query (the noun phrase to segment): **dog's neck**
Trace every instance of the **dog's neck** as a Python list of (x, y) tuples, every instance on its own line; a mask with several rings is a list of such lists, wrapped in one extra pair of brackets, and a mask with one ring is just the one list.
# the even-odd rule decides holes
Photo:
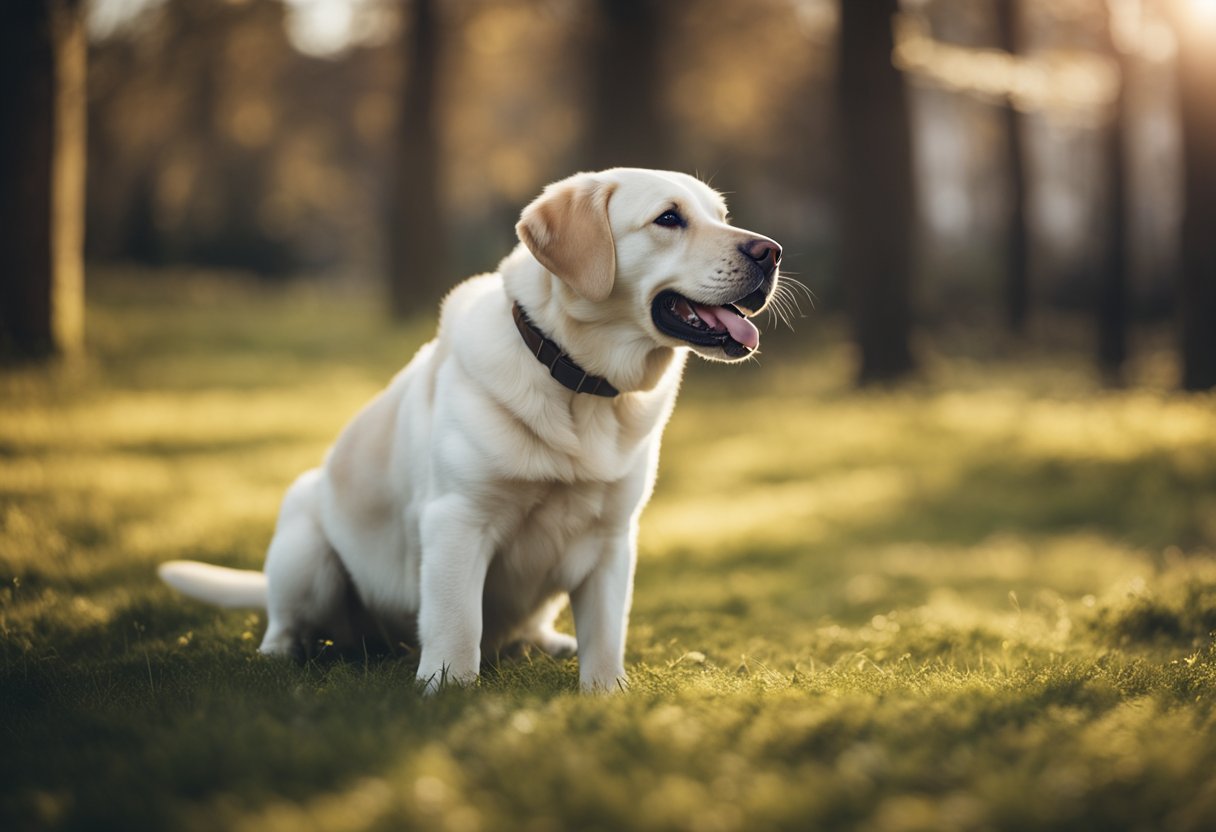
[(611, 398), (619, 395), (619, 391), (604, 377), (591, 375), (579, 365), (531, 321), (521, 305), (515, 301), (512, 308), (513, 317), (518, 331), (534, 356), (547, 367), (552, 377), (566, 388), (575, 392)]
[(601, 302), (592, 302), (578, 296), (536, 260), (521, 243), (498, 267), (510, 300), (523, 306), (531, 322), (588, 373), (604, 378), (622, 393), (649, 391), (659, 385), (672, 369), (677, 380), (684, 361), (675, 361), (677, 350), (657, 345), (649, 335), (637, 328), (632, 315), (604, 315), (607, 306), (627, 302), (613, 297)]

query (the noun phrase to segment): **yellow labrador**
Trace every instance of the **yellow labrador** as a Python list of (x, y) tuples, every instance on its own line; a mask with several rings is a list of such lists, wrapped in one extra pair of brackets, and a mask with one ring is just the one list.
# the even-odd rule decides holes
[[(483, 652), (521, 639), (555, 655), (578, 655), (581, 686), (587, 690), (613, 689), (625, 683), (624, 646), (635, 565), (638, 518), (655, 481), (661, 434), (675, 401), (688, 352), (713, 360), (740, 361), (756, 349), (760, 334), (748, 318), (765, 307), (776, 287), (781, 249), (772, 239), (730, 226), (722, 196), (688, 174), (635, 169), (579, 174), (549, 186), (523, 213), (516, 230), (522, 242), (495, 271), (455, 286), (442, 305), (438, 334), (343, 430), (321, 466), (300, 475), (285, 497), (262, 573), (181, 561), (164, 563), (159, 575), (188, 596), (221, 605), (266, 608), (269, 622), (260, 650), (268, 654), (297, 654), (319, 636), (354, 645), (366, 630), (413, 640), (421, 647), (418, 677), (431, 691), (444, 683), (475, 680)], [(578, 640), (554, 630), (553, 621), (569, 597)]]

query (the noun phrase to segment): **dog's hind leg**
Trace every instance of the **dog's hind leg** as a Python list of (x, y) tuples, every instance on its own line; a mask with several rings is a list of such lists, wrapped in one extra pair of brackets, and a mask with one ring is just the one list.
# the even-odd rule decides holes
[(259, 649), (264, 654), (290, 656), (301, 659), (309, 654), (310, 640), (323, 634), (342, 647), (353, 642), (347, 599), (349, 577), (319, 524), (317, 509), (320, 471), (314, 469), (300, 476), (286, 494), (266, 559), (268, 628)]
[(575, 637), (555, 630), (554, 621), (569, 600), (564, 593), (545, 602), (531, 617), (520, 631), (521, 639), (546, 653), (557, 658), (567, 658), (576, 655), (578, 644)]

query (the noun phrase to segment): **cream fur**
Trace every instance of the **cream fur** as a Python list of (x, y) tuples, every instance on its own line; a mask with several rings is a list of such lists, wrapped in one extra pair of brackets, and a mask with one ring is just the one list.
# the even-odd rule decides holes
[[(264, 579), (269, 622), (261, 651), (287, 655), (318, 634), (354, 644), (367, 624), (395, 638), (416, 639), (422, 649), (418, 677), (431, 691), (446, 682), (466, 683), (476, 678), (483, 652), (521, 638), (557, 655), (578, 654), (583, 689), (613, 690), (625, 683), (624, 648), (636, 558), (637, 521), (655, 482), (661, 433), (674, 405), (689, 346), (657, 332), (650, 318), (650, 301), (666, 288), (701, 297), (725, 291), (714, 271), (740, 257), (739, 244), (759, 236), (727, 225), (722, 197), (693, 177), (669, 172), (617, 169), (579, 175), (552, 185), (522, 214), (519, 245), (493, 273), (468, 279), (453, 289), (442, 305), (438, 334), (343, 430), (321, 467), (304, 473), (287, 491), (262, 576), (252, 572), (239, 594), (227, 572), (209, 584), (196, 565), (164, 564), (161, 576), (184, 592), (213, 602), (258, 596), (256, 584)], [(604, 376), (623, 393), (613, 399), (573, 393), (555, 382), (524, 345), (511, 320), (511, 302), (520, 301), (532, 320), (590, 373)], [(554, 630), (553, 621), (569, 597), (579, 642)], [(686, 229), (663, 228), (652, 221), (673, 204), (689, 219)], [(604, 271), (603, 238), (610, 240), (616, 268)], [(706, 358), (724, 360), (721, 350), (697, 347)], [(362, 614), (350, 614), (351, 587)], [(583, 249), (592, 251), (590, 264), (578, 262)]]

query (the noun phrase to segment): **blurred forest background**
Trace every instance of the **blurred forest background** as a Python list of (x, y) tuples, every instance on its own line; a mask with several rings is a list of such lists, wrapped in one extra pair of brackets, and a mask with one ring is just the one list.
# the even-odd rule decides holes
[[(1216, 829), (1216, 392), (1216, 370), (1216, 0), (0, 0), (0, 830), (257, 830), (835, 830)], [(816, 294), (793, 334), (763, 322), (765, 355), (743, 367), (691, 366), (664, 441), (661, 480), (641, 524), (625, 697), (578, 697), (576, 663), (534, 656), (488, 663), (477, 689), (424, 700), (414, 687), (416, 651), (295, 665), (255, 659), (262, 616), (183, 602), (155, 579), (156, 564), (178, 557), (247, 568), (261, 564), (285, 484), (320, 459), (340, 428), (434, 332), (436, 299), (464, 276), (490, 269), (513, 247), (515, 217), (548, 181), (612, 164), (693, 171), (725, 191), (737, 222), (782, 242), (786, 268)]]
[(395, 315), (430, 314), (436, 297), (462, 277), (491, 268), (513, 244), (513, 219), (545, 183), (581, 169), (633, 164), (693, 171), (728, 191), (735, 217), (785, 244), (785, 267), (814, 289), (819, 314), (842, 310), (850, 314), (860, 381), (896, 379), (916, 369), (916, 333), (966, 326), (1032, 339), (1052, 320), (1086, 336), (1106, 380), (1119, 384), (1130, 349), (1128, 333), (1142, 323), (1173, 332), (1182, 386), (1202, 390), (1216, 384), (1216, 95), (1216, 1), (1202, 0), (875, 0), (839, 4), (830, 0), (695, 1), (624, 0), (12, 0), (2, 11), (5, 91), (0, 166), (4, 183), (0, 343), (5, 354), (72, 352), (81, 340), (81, 245), (86, 262), (236, 269), (270, 282), (305, 276), (381, 290)]

